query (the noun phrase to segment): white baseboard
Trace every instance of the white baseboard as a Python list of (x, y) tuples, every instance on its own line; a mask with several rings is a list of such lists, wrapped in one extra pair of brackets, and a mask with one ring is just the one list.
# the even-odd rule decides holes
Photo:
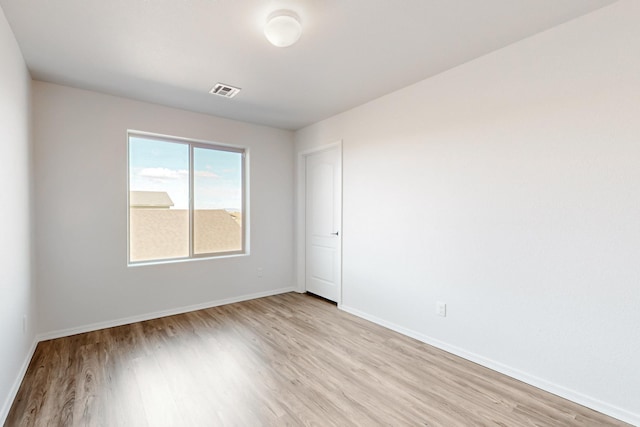
[(23, 362), (9, 393), (4, 402), (0, 411), (0, 425), (4, 425), (5, 422), (19, 389), (35, 351), (38, 341), (37, 337), (34, 337), (32, 344)]
[(108, 321), (95, 323), (87, 325), (44, 333), (37, 335), (37, 341), (44, 341), (73, 335), (83, 333), (144, 321), (195, 311), (208, 308), (240, 302), (295, 291), (295, 287), (288, 287), (263, 292), (245, 295), (202, 303), (139, 315)]
[(354, 308), (339, 304), (339, 309), (394, 331), (410, 337), (470, 361), (506, 375), (538, 388), (615, 418), (634, 425), (640, 426), (640, 414), (636, 414), (562, 386), (537, 377), (498, 362), (422, 334), (387, 321)]

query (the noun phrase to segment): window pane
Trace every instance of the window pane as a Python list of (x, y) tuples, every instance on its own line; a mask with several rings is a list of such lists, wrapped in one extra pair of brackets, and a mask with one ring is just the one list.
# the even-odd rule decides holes
[(137, 136), (129, 136), (129, 196), (130, 234), (129, 245), (131, 262), (185, 257), (189, 256), (189, 147), (185, 144), (160, 141)]
[(243, 160), (242, 153), (225, 151), (195, 147), (193, 155), (194, 171), (194, 253), (199, 254), (238, 251), (242, 251), (242, 210), (243, 206), (242, 189)]

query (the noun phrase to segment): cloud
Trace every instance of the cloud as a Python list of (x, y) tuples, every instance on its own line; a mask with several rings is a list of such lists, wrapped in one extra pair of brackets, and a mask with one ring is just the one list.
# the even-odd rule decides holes
[(219, 178), (219, 175), (209, 171), (195, 171), (194, 174), (198, 177), (215, 178)]
[(160, 179), (178, 179), (182, 175), (186, 175), (187, 171), (180, 170), (176, 170), (165, 168), (143, 168), (138, 174), (139, 176)]

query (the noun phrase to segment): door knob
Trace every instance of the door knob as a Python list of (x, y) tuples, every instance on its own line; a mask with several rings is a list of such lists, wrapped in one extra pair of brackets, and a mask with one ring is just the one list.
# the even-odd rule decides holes
[(339, 235), (339, 232), (337, 231), (330, 234), (337, 236)]

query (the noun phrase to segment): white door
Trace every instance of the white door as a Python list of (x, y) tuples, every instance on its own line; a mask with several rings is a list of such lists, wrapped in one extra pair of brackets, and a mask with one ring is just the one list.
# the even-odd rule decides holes
[(305, 199), (305, 250), (306, 258), (305, 272), (306, 291), (339, 303), (341, 287), (341, 173), (341, 155), (340, 146), (306, 156), (305, 163), (306, 178)]

